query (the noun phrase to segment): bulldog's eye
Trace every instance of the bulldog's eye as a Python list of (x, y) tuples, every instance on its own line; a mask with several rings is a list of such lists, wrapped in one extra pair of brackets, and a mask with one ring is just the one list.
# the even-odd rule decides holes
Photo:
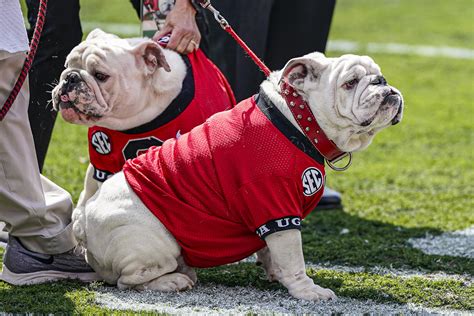
[(98, 81), (105, 82), (109, 77), (108, 75), (98, 72), (96, 72), (94, 76)]
[(343, 84), (343, 88), (347, 89), (348, 90), (349, 90), (355, 87), (359, 81), (358, 79), (353, 79)]

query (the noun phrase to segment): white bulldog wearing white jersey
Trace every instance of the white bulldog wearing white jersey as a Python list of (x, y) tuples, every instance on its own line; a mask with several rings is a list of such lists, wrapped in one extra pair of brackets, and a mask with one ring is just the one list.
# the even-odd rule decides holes
[(126, 164), (124, 171), (111, 177), (87, 203), (85, 207), (76, 209), (73, 214), (74, 230), (77, 239), (84, 245), (88, 262), (107, 282), (126, 288), (177, 291), (191, 288), (197, 280), (193, 267), (206, 267), (239, 260), (256, 250), (270, 281), (280, 281), (294, 298), (309, 300), (323, 300), (335, 298), (334, 293), (315, 284), (306, 273), (299, 222), (312, 209), (322, 193), (324, 182), (324, 160), (304, 135), (282, 94), (279, 83), (282, 76), (307, 103), (323, 131), (342, 152), (353, 152), (365, 149), (380, 130), (400, 122), (403, 111), (403, 97), (397, 89), (387, 84), (377, 64), (367, 56), (344, 55), (338, 58), (327, 58), (317, 52), (289, 61), (282, 71), (274, 72), (263, 82), (258, 96), (244, 101), (231, 110), (214, 115), (207, 122), (176, 140), (169, 140)]

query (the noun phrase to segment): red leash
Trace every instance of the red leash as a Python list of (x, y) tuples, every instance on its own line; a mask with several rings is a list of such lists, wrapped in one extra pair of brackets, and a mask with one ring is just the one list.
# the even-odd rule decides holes
[(224, 28), (224, 30), (228, 32), (234, 39), (244, 50), (252, 59), (260, 69), (265, 75), (267, 77), (269, 76), (271, 71), (270, 70), (263, 62), (263, 61), (258, 58), (255, 54), (246, 44), (236, 33), (233, 29), (228, 23)]
[[(289, 107), (290, 111), (305, 135), (312, 143), (315, 148), (321, 153), (330, 167), (337, 171), (341, 171), (345, 170), (351, 165), (352, 159), (351, 153), (347, 153), (340, 150), (326, 135), (320, 127), (309, 106), (303, 99), (286, 80), (286, 78), (282, 78), (281, 85), (282, 95)], [(219, 11), (214, 8), (209, 0), (195, 0), (204, 8), (210, 10), (213, 14), (215, 19), (226, 32), (242, 47), (245, 52), (255, 63), (265, 75), (267, 78), (270, 74), (270, 70), (255, 54), (236, 33)], [(337, 167), (333, 164), (348, 155), (349, 159), (345, 166), (341, 167)]]
[[(281, 95), (285, 100), (293, 116), (305, 135), (325, 159), (328, 165), (333, 169), (337, 171), (344, 171), (351, 165), (352, 159), (352, 154), (340, 150), (327, 136), (318, 124), (316, 119), (309, 106), (306, 102), (286, 80), (284, 75), (280, 83), (281, 87)], [(213, 14), (216, 20), (226, 32), (230, 34), (234, 39), (252, 59), (264, 74), (268, 77), (270, 74), (270, 70), (255, 54), (236, 33), (219, 11), (214, 8), (209, 0), (195, 0), (204, 8), (210, 10)], [(334, 166), (334, 163), (345, 157), (350, 157), (345, 166), (341, 167)]]
[(265, 75), (267, 77), (269, 76), (271, 71), (269, 69), (256, 55), (237, 34), (223, 16), (214, 8), (209, 0), (197, 0), (202, 7), (209, 10), (213, 13), (215, 18), (222, 28), (232, 36), (237, 43), (242, 47), (245, 52), (256, 64)]
[(38, 46), (45, 20), (47, 4), (47, 0), (40, 0), (39, 9), (36, 23), (35, 27), (34, 32), (30, 46), (29, 52), (25, 61), (23, 67), (17, 80), (11, 92), (0, 111), (0, 121), (2, 121), (10, 109), (20, 91), (23, 84), (27, 76), (32, 64)]

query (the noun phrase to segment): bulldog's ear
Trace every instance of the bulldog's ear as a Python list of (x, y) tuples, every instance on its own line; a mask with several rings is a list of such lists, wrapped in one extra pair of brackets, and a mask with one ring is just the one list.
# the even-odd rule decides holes
[(148, 74), (154, 73), (158, 68), (162, 67), (165, 71), (170, 72), (171, 70), (169, 65), (164, 55), (161, 47), (155, 42), (150, 40), (139, 44), (133, 48), (133, 52), (135, 55), (139, 63), (143, 63), (146, 68)]
[(322, 72), (325, 68), (328, 63), (327, 58), (323, 54), (319, 53), (312, 53), (302, 57), (294, 58), (287, 62), (287, 63), (282, 70), (280, 81), (285, 77), (289, 84), (293, 86), (298, 92), (303, 92), (309, 88), (305, 88), (306, 83), (307, 84), (316, 82)]

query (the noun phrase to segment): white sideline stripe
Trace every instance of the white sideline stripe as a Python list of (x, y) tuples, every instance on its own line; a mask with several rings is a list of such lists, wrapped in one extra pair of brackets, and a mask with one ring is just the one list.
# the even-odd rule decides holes
[[(321, 270), (326, 270), (338, 272), (353, 273), (364, 273), (362, 272), (384, 276), (393, 276), (403, 278), (419, 277), (431, 280), (455, 280), (464, 282), (467, 285), (471, 285), (474, 281), (472, 276), (468, 274), (454, 274), (442, 272), (437, 272), (425, 271), (417, 269), (397, 269), (378, 266), (374, 267), (352, 266), (333, 265), (330, 263), (325, 263), (319, 264), (306, 262), (306, 269)], [(253, 255), (241, 261), (241, 262), (256, 263), (256, 256)]]
[(380, 315), (398, 314), (405, 315), (470, 315), (464, 311), (434, 308), (426, 308), (412, 304), (378, 303), (371, 300), (360, 300), (341, 297), (334, 301), (313, 302), (294, 299), (284, 290), (260, 290), (250, 287), (229, 287), (211, 284), (205, 285), (197, 284), (194, 289), (177, 293), (168, 293), (148, 291), (141, 292), (133, 291), (124, 291), (109, 287), (99, 287), (95, 289), (95, 300), (98, 305), (115, 310), (149, 311), (182, 315), (245, 315), (250, 313), (261, 315), (304, 314), (326, 315), (336, 313), (351, 315), (371, 314)]
[(431, 280), (455, 280), (464, 282), (467, 285), (471, 285), (474, 281), (472, 276), (468, 274), (453, 274), (442, 272), (437, 272), (425, 271), (414, 269), (399, 269), (383, 267), (378, 266), (369, 268), (365, 267), (349, 266), (332, 265), (328, 263), (326, 264), (318, 264), (306, 263), (306, 269), (323, 270), (351, 273), (368, 273), (383, 276), (393, 276), (403, 278), (410, 278), (414, 277), (425, 278)]
[(371, 53), (386, 53), (400, 55), (415, 55), (427, 57), (444, 57), (456, 59), (474, 59), (474, 50), (465, 48), (445, 46), (412, 45), (396, 43), (367, 43), (367, 44), (344, 40), (329, 40), (327, 47), (327, 51), (355, 52), (359, 52), (361, 51)]
[(452, 232), (446, 232), (437, 236), (433, 236), (428, 234), (422, 238), (410, 238), (408, 241), (413, 247), (418, 249), (427, 254), (434, 255), (443, 255), (469, 258), (474, 259), (474, 226), (473, 226), (466, 229)]
[[(400, 55), (415, 55), (429, 57), (444, 57), (456, 59), (474, 59), (474, 50), (460, 47), (442, 46), (412, 45), (397, 43), (360, 43), (348, 40), (329, 40), (327, 47), (328, 51), (350, 52), (355, 53), (355, 52), (382, 53), (386, 53)], [(107, 32), (118, 33), (124, 36), (140, 36), (140, 27), (138, 23), (134, 24), (110, 23), (87, 21), (82, 21), (84, 32), (89, 32), (95, 28), (100, 28)]]
[(81, 21), (82, 28), (84, 33), (87, 33), (96, 28), (99, 28), (107, 32), (113, 33), (117, 33), (124, 36), (131, 36), (133, 37), (140, 36), (140, 26), (138, 22), (135, 24), (115, 23), (101, 22), (85, 21)]
[[(295, 314), (318, 314), (326, 315), (335, 313), (353, 315), (371, 314), (380, 315), (398, 314), (407, 315), (470, 315), (470, 312), (449, 309), (433, 308), (428, 308), (413, 304), (379, 303), (369, 300), (359, 300), (340, 296), (336, 301), (324, 302), (311, 302), (294, 299), (284, 290), (259, 290), (252, 287), (229, 287), (221, 285), (211, 284), (201, 285), (198, 280), (197, 285), (191, 290), (178, 293), (167, 293), (148, 291), (143, 292), (129, 291), (121, 291), (116, 288), (99, 286), (91, 289), (95, 291), (95, 300), (98, 305), (115, 310), (126, 310), (168, 313), (175, 315), (243, 315), (249, 314), (270, 315)], [(361, 267), (337, 266), (326, 264), (307, 264), (306, 268), (321, 269), (352, 273), (365, 272), (383, 275), (391, 275), (401, 277), (423, 277), (431, 280), (452, 279), (463, 281), (467, 287), (472, 283), (472, 277), (468, 275), (461, 275), (437, 273), (425, 273), (419, 270), (398, 270), (389, 268), (377, 267), (370, 269)], [(249, 262), (255, 262), (255, 255), (242, 261)]]

